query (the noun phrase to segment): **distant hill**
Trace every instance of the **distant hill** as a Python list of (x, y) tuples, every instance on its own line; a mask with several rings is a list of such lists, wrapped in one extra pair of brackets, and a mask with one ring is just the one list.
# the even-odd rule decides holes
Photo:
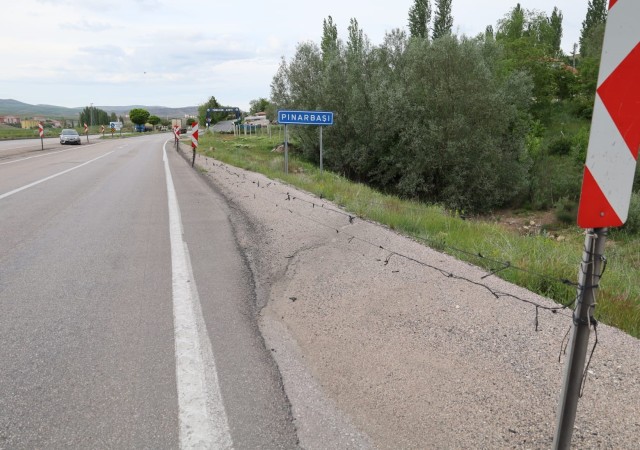
[[(85, 108), (85, 106), (70, 108), (58, 106), (41, 104), (33, 105), (25, 103), (12, 99), (0, 99), (0, 115), (13, 115), (21, 117), (44, 116), (51, 119), (64, 118), (78, 118), (79, 113)], [(119, 116), (127, 114), (132, 108), (143, 108), (149, 111), (153, 115), (163, 118), (179, 118), (188, 115), (197, 115), (198, 110), (197, 106), (191, 106), (179, 108), (173, 108), (161, 106), (147, 106), (141, 105), (119, 106), (99, 106), (95, 105), (96, 108), (101, 109), (109, 113), (114, 113)]]

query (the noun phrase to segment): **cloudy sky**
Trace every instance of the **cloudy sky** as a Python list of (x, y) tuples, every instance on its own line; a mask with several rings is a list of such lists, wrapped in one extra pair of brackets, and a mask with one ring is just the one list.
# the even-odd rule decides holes
[[(110, 106), (139, 104), (178, 107), (202, 104), (212, 95), (222, 104), (248, 109), (250, 100), (270, 96), (270, 83), (282, 56), (289, 58), (294, 54), (297, 43), (310, 40), (319, 43), (324, 18), (331, 15), (338, 26), (340, 37), (344, 39), (350, 18), (354, 16), (374, 46), (380, 44), (386, 32), (396, 28), (406, 28), (408, 11), (414, 0), (247, 0), (243, 1), (117, 0), (3, 0), (0, 16), (0, 55), (2, 62), (0, 73), (0, 98), (10, 98), (32, 104), (48, 104), (71, 107), (90, 105)], [(505, 16), (517, 4), (518, 0), (453, 0), (454, 29), (457, 34), (476, 35)], [(564, 35), (562, 47), (568, 54), (577, 40), (589, 0), (519, 0), (523, 8), (544, 11), (549, 15), (555, 5), (563, 12)]]

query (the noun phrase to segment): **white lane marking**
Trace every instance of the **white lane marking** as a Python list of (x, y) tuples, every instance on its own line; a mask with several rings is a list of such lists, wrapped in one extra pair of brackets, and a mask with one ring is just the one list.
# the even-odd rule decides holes
[(47, 181), (75, 170), (107, 156), (114, 152), (112, 151), (86, 162), (50, 176), (42, 179), (8, 192), (0, 195), (0, 200), (27, 189)]
[(187, 243), (183, 239), (183, 227), (177, 198), (164, 143), (163, 152), (168, 198), (172, 268), (172, 276), (176, 370), (179, 409), (180, 441), (180, 449), (202, 448), (207, 449), (229, 449), (233, 448), (228, 422), (222, 399), (213, 352), (202, 314), (197, 288), (192, 270)]
[(71, 149), (62, 150), (34, 156), (18, 159), (12, 161), (1, 163), (0, 164), (0, 165), (4, 165), (21, 162), (24, 161), (35, 158), (43, 157), (57, 154), (73, 150), (77, 150), (75, 148), (71, 148)]

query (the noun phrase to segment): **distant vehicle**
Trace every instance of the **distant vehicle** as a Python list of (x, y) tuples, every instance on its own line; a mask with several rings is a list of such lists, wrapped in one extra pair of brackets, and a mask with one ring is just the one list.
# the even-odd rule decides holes
[(181, 134), (186, 134), (187, 132), (187, 124), (185, 119), (172, 119), (172, 127), (176, 127), (180, 129)]
[(60, 136), (60, 145), (69, 144), (76, 144), (81, 145), (81, 138), (77, 131), (73, 129), (62, 129)]
[(135, 131), (138, 132), (145, 132), (145, 125), (135, 125)]

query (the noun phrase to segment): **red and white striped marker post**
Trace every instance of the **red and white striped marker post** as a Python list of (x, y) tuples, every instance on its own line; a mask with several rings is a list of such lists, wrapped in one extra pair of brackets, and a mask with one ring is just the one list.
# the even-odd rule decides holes
[(640, 140), (640, 40), (640, 3), (633, 0), (610, 0), (591, 130), (578, 215), (578, 224), (583, 228), (619, 227), (626, 222), (631, 196)]
[(87, 139), (87, 143), (89, 142), (88, 133), (88, 126), (85, 122), (84, 125), (84, 131), (86, 135)]
[(191, 136), (193, 152), (192, 167), (193, 167), (195, 162), (196, 150), (198, 146), (199, 133), (198, 122), (194, 122), (192, 125), (192, 136)]
[(175, 141), (176, 150), (178, 151), (179, 147), (179, 143), (180, 131), (179, 127), (176, 125), (174, 125), (173, 130)]
[(640, 143), (640, 31), (640, 3), (636, 0), (610, 0), (589, 143), (578, 215), (578, 224), (587, 230), (583, 255), (579, 273), (577, 298), (573, 317), (572, 334), (567, 356), (561, 397), (558, 407), (556, 432), (553, 444), (554, 449), (570, 449), (578, 402), (585, 373), (585, 364), (591, 325), (597, 326), (593, 317), (596, 304), (595, 294), (601, 278), (604, 259), (603, 255), (608, 227), (617, 227), (623, 225), (627, 219)]
[(41, 147), (43, 151), (44, 149), (43, 141), (44, 133), (44, 128), (42, 123), (41, 122), (38, 124), (39, 132), (39, 136), (41, 140)]

